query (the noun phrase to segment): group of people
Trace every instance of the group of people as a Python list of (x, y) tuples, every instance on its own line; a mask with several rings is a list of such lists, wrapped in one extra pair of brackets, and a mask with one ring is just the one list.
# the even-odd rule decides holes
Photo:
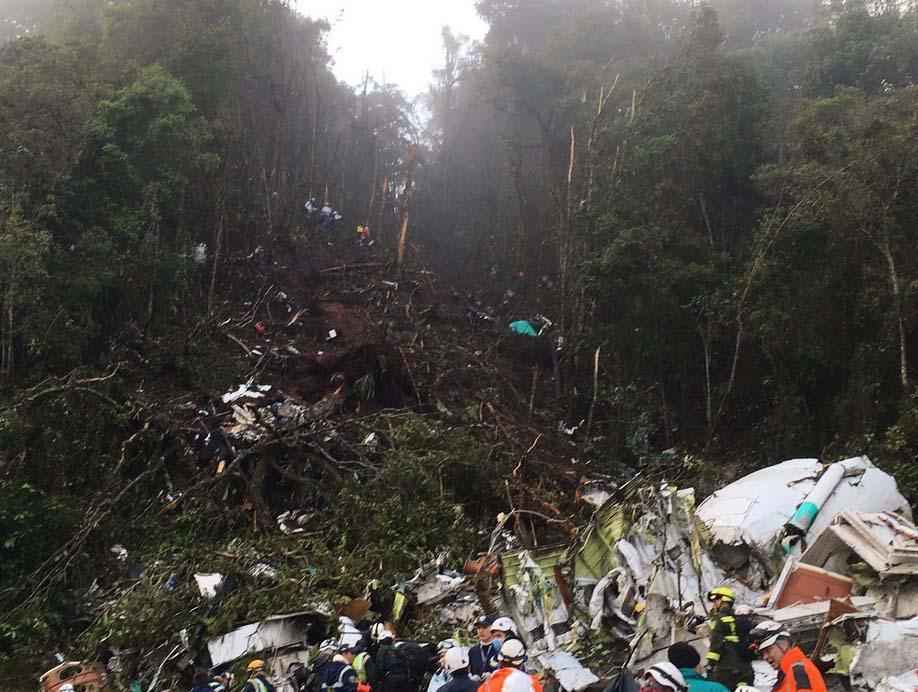
[[(399, 639), (392, 623), (379, 622), (361, 630), (344, 617), (338, 638), (323, 641), (310, 668), (300, 666), (289, 671), (291, 685), (298, 692), (504, 692), (543, 692), (540, 680), (526, 671), (527, 648), (511, 618), (483, 616), (476, 621), (477, 644), (466, 648), (453, 639), (444, 640), (434, 647)], [(678, 642), (669, 647), (666, 660), (648, 667), (640, 677), (640, 692), (755, 692), (752, 661), (760, 656), (779, 673), (773, 692), (826, 692), (826, 685), (819, 670), (792, 641), (791, 635), (777, 623), (769, 620), (750, 627), (751, 621), (735, 613), (735, 594), (729, 587), (718, 587), (707, 594), (711, 605), (708, 622), (710, 646), (704, 657), (705, 667), (701, 671), (702, 655), (688, 642)], [(247, 665), (247, 678), (240, 692), (276, 692), (265, 672), (265, 661), (256, 658)], [(194, 692), (229, 692), (230, 686), (226, 679), (211, 681), (204, 672), (195, 681)]]
[(320, 205), (315, 198), (311, 198), (304, 205), (307, 221), (318, 225), (320, 230), (327, 234), (332, 233), (335, 229), (337, 223), (343, 219), (343, 216), (327, 202)]
[(756, 692), (752, 661), (759, 657), (766, 661), (777, 673), (777, 680), (772, 692), (827, 692), (826, 684), (819, 669), (792, 640), (791, 634), (775, 621), (763, 621), (747, 629), (742, 619), (735, 613), (735, 592), (728, 587), (720, 586), (709, 592), (708, 599), (711, 604), (709, 621), (710, 645), (705, 658), (706, 664), (703, 676), (699, 670), (702, 659), (697, 650), (689, 643), (677, 642), (667, 649), (667, 660), (649, 667), (642, 676), (641, 692)]
[[(311, 198), (304, 205), (307, 221), (310, 225), (318, 227), (320, 231), (327, 236), (333, 235), (337, 225), (343, 218), (339, 211), (334, 208), (330, 203), (325, 202), (320, 205), (315, 198)], [(356, 228), (356, 243), (359, 248), (371, 248), (375, 242), (372, 237), (369, 224), (359, 224)]]

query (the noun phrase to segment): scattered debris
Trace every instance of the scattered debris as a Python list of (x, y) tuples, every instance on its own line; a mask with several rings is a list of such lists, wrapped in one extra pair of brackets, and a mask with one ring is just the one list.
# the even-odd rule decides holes
[(250, 382), (238, 386), (236, 390), (228, 392), (221, 397), (222, 403), (232, 403), (242, 398), (259, 399), (264, 398), (265, 394), (272, 389), (271, 385), (254, 385)]
[(258, 578), (264, 578), (270, 580), (276, 580), (278, 576), (277, 570), (273, 567), (265, 563), (257, 563), (249, 570), (249, 574), (253, 577)]
[(306, 633), (309, 626), (317, 621), (324, 622), (325, 616), (311, 611), (305, 611), (288, 614), (271, 616), (257, 623), (252, 623), (236, 629), (222, 636), (210, 639), (207, 644), (213, 667), (217, 668), (245, 656), (265, 652), (289, 653), (290, 650), (303, 650), (306, 645)]
[(39, 680), (42, 692), (59, 692), (64, 685), (69, 685), (84, 692), (101, 692), (106, 689), (108, 678), (104, 667), (99, 664), (86, 664), (79, 662), (64, 662), (43, 674)]
[(217, 573), (211, 573), (203, 574), (195, 573), (194, 577), (200, 592), (203, 597), (209, 599), (215, 598), (219, 592), (224, 582), (224, 575)]
[(797, 604), (827, 601), (834, 598), (845, 599), (851, 594), (854, 582), (851, 578), (806, 564), (802, 564), (794, 558), (790, 558), (785, 562), (785, 567), (772, 590), (772, 594), (769, 606), (775, 608), (782, 608)]
[(568, 692), (578, 692), (585, 689), (598, 682), (599, 678), (588, 669), (584, 667), (576, 657), (569, 653), (562, 651), (555, 651), (550, 653), (539, 655), (538, 660), (544, 670), (552, 674), (558, 681), (562, 689)]
[(518, 321), (511, 322), (509, 326), (512, 332), (516, 334), (535, 337), (539, 335), (539, 333), (532, 324), (532, 323), (527, 320), (516, 320)]
[(723, 567), (737, 573), (748, 583), (768, 583), (782, 568), (782, 547), (791, 554), (799, 554), (804, 547), (830, 525), (836, 514), (845, 511), (870, 512), (890, 511), (912, 518), (908, 503), (898, 491), (895, 478), (876, 468), (866, 457), (857, 457), (826, 466), (815, 459), (795, 459), (757, 471), (714, 493), (699, 506), (697, 514), (710, 533), (712, 557)]

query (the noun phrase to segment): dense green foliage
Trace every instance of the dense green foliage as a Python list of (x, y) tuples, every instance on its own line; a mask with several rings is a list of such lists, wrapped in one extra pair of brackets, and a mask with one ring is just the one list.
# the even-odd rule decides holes
[[(574, 439), (602, 470), (636, 465), (673, 446), (708, 460), (739, 460), (744, 468), (792, 457), (867, 453), (896, 474), (911, 499), (918, 500), (918, 346), (918, 260), (918, 7), (914, 1), (814, 0), (481, 0), (476, 4), (490, 31), (475, 45), (443, 28), (444, 58), (419, 109), (393, 86), (368, 83), (356, 91), (334, 79), (324, 41), (327, 24), (301, 15), (286, 0), (11, 0), (0, 3), (0, 572), (0, 666), (61, 647), (91, 649), (102, 637), (150, 651), (193, 619), (204, 633), (337, 593), (358, 594), (372, 577), (405, 575), (444, 548), (461, 558), (482, 547), (482, 527), (505, 500), (506, 459), (482, 442), (474, 429), (411, 416), (393, 427), (373, 473), (324, 475), (303, 461), (317, 508), (308, 537), (281, 536), (240, 509), (261, 488), (271, 454), (297, 456), (281, 443), (239, 469), (236, 488), (166, 513), (161, 497), (208, 474), (158, 411), (175, 389), (205, 401), (236, 376), (234, 364), (202, 325), (224, 300), (242, 301), (232, 260), (249, 256), (298, 261), (306, 284), (316, 267), (292, 250), (305, 238), (302, 203), (313, 196), (344, 210), (347, 225), (371, 222), (381, 258), (394, 254), (402, 204), (411, 198), (410, 251), (487, 309), (506, 302), (501, 320), (545, 312), (565, 339), (557, 411), (569, 425), (594, 414), (590, 439)], [(241, 588), (212, 610), (202, 607), (188, 577), (201, 564), (236, 577)], [(91, 380), (126, 354), (142, 365), (131, 375)], [(118, 541), (147, 569), (140, 576), (109, 553)], [(248, 571), (263, 559), (279, 572), (269, 588)], [(175, 592), (162, 589), (172, 573), (183, 576)], [(601, 347), (594, 405), (593, 354)], [(89, 588), (103, 609), (86, 606)]]
[[(481, 0), (478, 7), (491, 26), (483, 46), (460, 48), (460, 77), (434, 85), (439, 158), (421, 192), (421, 212), (443, 257), (466, 256), (461, 271), (478, 275), (496, 293), (511, 284), (521, 297), (513, 307), (523, 312), (541, 308), (562, 322), (568, 344), (569, 384), (580, 392), (579, 411), (583, 412), (593, 389), (583, 381), (596, 346), (603, 345), (601, 419), (614, 453), (633, 458), (635, 432), (649, 437), (651, 447), (685, 445), (761, 463), (794, 456), (866, 451), (888, 464), (912, 461), (910, 445), (884, 443), (891, 425), (911, 408), (918, 314), (913, 296), (916, 198), (915, 88), (918, 11), (913, 3), (826, 2), (822, 3), (684, 2), (525, 2)], [(448, 198), (439, 189), (450, 180)]]

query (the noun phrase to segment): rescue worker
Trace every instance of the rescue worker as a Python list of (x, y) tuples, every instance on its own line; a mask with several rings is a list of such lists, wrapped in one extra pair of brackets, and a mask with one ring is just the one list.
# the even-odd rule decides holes
[(352, 664), (358, 677), (358, 682), (364, 684), (368, 683), (368, 672), (367, 665), (372, 656), (367, 648), (363, 643), (355, 649), (355, 656)]
[(377, 692), (416, 692), (416, 683), (408, 658), (398, 650), (399, 643), (394, 632), (388, 624), (380, 624), (374, 626), (379, 645), (372, 666), (367, 669), (370, 687)]
[(505, 644), (512, 639), (518, 639), (516, 631), (516, 625), (512, 619), (508, 617), (498, 617), (491, 626), (491, 634), (493, 638), (493, 646), (495, 650), (495, 656), (490, 663), (490, 668), (492, 672), (499, 667), (499, 654)]
[(510, 617), (500, 617), (495, 619), (491, 627), (491, 633), (494, 640), (501, 643), (513, 638), (518, 638), (516, 630), (516, 624)]
[(265, 662), (260, 659), (255, 659), (250, 661), (246, 668), (248, 679), (242, 688), (241, 692), (275, 692), (275, 688), (267, 679), (265, 671)]
[(437, 648), (437, 660), (438, 666), (436, 671), (432, 675), (427, 687), (427, 692), (436, 692), (451, 680), (450, 674), (445, 670), (444, 661), (444, 657), (447, 652), (458, 646), (458, 643), (452, 639), (446, 639), (438, 643)]
[(446, 651), (443, 658), (443, 668), (451, 677), (450, 681), (440, 688), (440, 692), (474, 692), (478, 687), (478, 682), (472, 679), (470, 675), (470, 661), (468, 653), (464, 648), (457, 646)]
[(357, 674), (352, 665), (354, 658), (353, 645), (349, 643), (343, 643), (338, 646), (337, 651), (332, 661), (324, 669), (324, 674), (321, 688), (322, 692), (357, 692), (358, 681)]
[(307, 677), (306, 689), (312, 692), (319, 692), (324, 681), (327, 667), (331, 665), (337, 652), (337, 642), (333, 639), (326, 639), (320, 643), (316, 657), (312, 664), (311, 669)]
[(493, 669), (491, 664), (496, 659), (498, 647), (495, 643), (491, 628), (494, 623), (494, 618), (487, 616), (481, 616), (476, 623), (476, 629), (479, 642), (468, 650), (469, 664), (469, 673), (475, 680), (483, 680)]
[(541, 684), (538, 679), (525, 673), (523, 668), (527, 659), (526, 647), (523, 641), (517, 638), (511, 638), (504, 642), (497, 657), (499, 667), (479, 688), (479, 692), (511, 692), (523, 683), (519, 676), (525, 676), (532, 688), (533, 692), (543, 692)]
[(708, 594), (708, 599), (712, 605), (708, 622), (710, 642), (710, 647), (706, 657), (706, 678), (720, 683), (730, 690), (734, 690), (739, 684), (753, 684), (754, 674), (751, 663), (742, 650), (739, 629), (734, 611), (735, 593), (730, 587), (721, 586), (711, 590)]
[(669, 662), (660, 662), (650, 667), (644, 674), (641, 681), (641, 692), (687, 692), (688, 687), (682, 674), (675, 665)]
[(667, 649), (667, 656), (669, 660), (680, 672), (690, 692), (731, 692), (725, 686), (717, 682), (706, 679), (699, 674), (698, 667), (701, 662), (701, 657), (697, 650), (690, 644), (686, 642), (677, 642)]
[(778, 672), (777, 681), (773, 688), (773, 692), (828, 692), (823, 676), (813, 662), (804, 655), (803, 651), (792, 643), (790, 633), (782, 628), (778, 622), (766, 621), (757, 625), (750, 631), (750, 639), (758, 654)]

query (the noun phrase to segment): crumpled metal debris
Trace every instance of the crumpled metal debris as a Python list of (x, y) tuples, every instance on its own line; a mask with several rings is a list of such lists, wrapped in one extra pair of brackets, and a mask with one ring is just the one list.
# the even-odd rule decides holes
[(918, 689), (918, 668), (902, 674), (886, 678), (880, 681), (876, 688), (876, 692), (913, 692)]
[[(747, 582), (767, 583), (779, 572), (783, 563), (781, 544), (787, 537), (797, 537), (784, 545), (795, 554), (828, 527), (837, 514), (844, 511), (869, 512), (897, 512), (910, 519), (911, 512), (907, 501), (899, 492), (894, 478), (877, 468), (865, 457), (857, 457), (826, 466), (815, 459), (794, 459), (752, 473), (714, 493), (698, 506), (697, 516), (710, 534), (712, 556), (726, 569), (742, 573)], [(819, 485), (823, 477), (829, 480)]]
[(279, 530), (286, 535), (303, 533), (307, 530), (304, 528), (312, 517), (310, 513), (299, 510), (291, 510), (279, 514), (276, 519)]
[(583, 666), (576, 657), (566, 651), (555, 651), (538, 656), (538, 661), (543, 669), (553, 674), (560, 684), (562, 688), (568, 692), (578, 692), (598, 682), (599, 678), (591, 671)]
[(257, 578), (261, 577), (270, 580), (275, 580), (278, 576), (277, 570), (271, 566), (265, 563), (257, 563), (249, 570), (249, 574), (253, 577)]
[(251, 381), (238, 386), (237, 388), (226, 393), (221, 397), (222, 403), (232, 403), (242, 398), (257, 399), (264, 398), (265, 394), (272, 389), (271, 385), (254, 385)]
[(224, 579), (224, 575), (217, 573), (195, 573), (194, 577), (200, 593), (204, 598), (211, 599), (215, 598), (223, 584)]

